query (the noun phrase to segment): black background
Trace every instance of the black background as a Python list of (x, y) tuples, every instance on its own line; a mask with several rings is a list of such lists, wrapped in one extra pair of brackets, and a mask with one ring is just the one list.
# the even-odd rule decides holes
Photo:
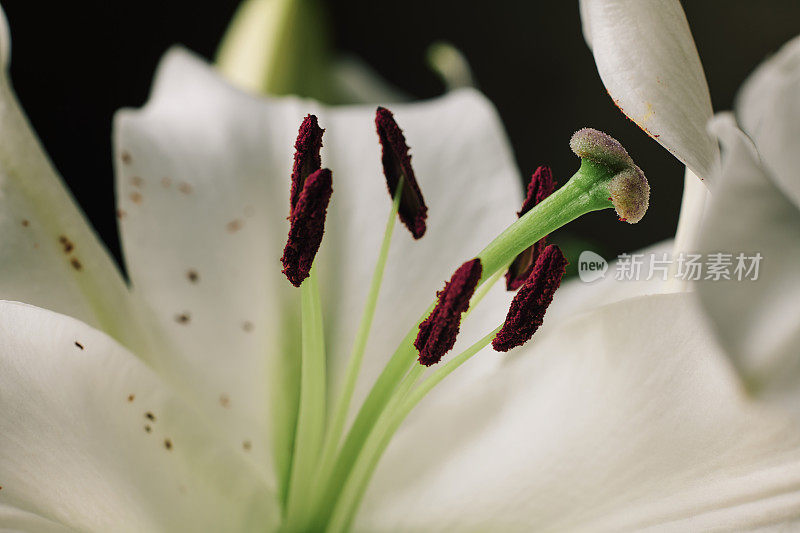
[[(458, 1), (407, 0), (403, 2), (352, 0), (327, 3), (332, 34), (337, 48), (358, 54), (396, 85), (418, 98), (440, 94), (441, 84), (425, 65), (425, 50), (431, 42), (444, 38), (459, 47), (470, 61), (481, 89), (496, 103), (505, 122), (523, 175), (541, 164), (550, 164), (561, 181), (575, 170), (577, 162), (566, 144), (572, 132), (585, 124), (604, 130), (621, 140), (649, 178), (652, 189), (651, 210), (638, 226), (623, 225), (607, 213), (592, 215), (570, 226), (569, 232), (593, 242), (609, 253), (635, 249), (674, 234), (682, 186), (682, 165), (617, 111), (601, 84), (590, 53), (582, 38), (576, 1), (531, 2), (526, 0)], [(120, 2), (100, 0), (37, 2), (29, 0), (2, 1), (12, 32), (12, 78), (21, 102), (53, 161), (113, 254), (119, 256), (113, 201), (110, 137), (111, 115), (120, 107), (141, 105), (145, 101), (157, 61), (170, 44), (181, 43), (210, 58), (239, 1), (200, 2), (187, 0)], [(704, 0), (684, 4), (706, 72), (715, 110), (730, 109), (738, 85), (762, 59), (800, 31), (800, 3), (795, 0)]]

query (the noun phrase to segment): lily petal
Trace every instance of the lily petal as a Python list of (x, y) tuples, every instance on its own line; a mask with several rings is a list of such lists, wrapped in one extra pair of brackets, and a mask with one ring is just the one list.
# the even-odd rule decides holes
[(754, 140), (763, 164), (778, 187), (796, 206), (800, 208), (800, 153), (796, 148), (800, 139), (800, 99), (797, 94), (800, 89), (800, 35), (785, 44), (775, 56), (761, 64), (755, 72), (750, 75), (737, 96), (736, 110), (742, 129)]
[(736, 254), (743, 253), (752, 257), (758, 252), (762, 257), (757, 279), (706, 281), (699, 285), (698, 292), (723, 345), (752, 391), (768, 394), (800, 393), (800, 358), (796, 355), (800, 341), (800, 278), (796, 269), (800, 262), (800, 209), (772, 179), (775, 175), (763, 166), (752, 143), (736, 125), (732, 114), (722, 114), (712, 122), (711, 128), (720, 139), (725, 149), (718, 187), (703, 230), (702, 249), (707, 252), (724, 252), (734, 254), (732, 269), (736, 264)]
[(706, 78), (684, 13), (678, 0), (581, 0), (580, 5), (584, 36), (592, 49), (600, 76), (611, 97), (620, 110), (702, 179), (709, 179), (712, 168), (718, 157), (718, 148), (704, 127), (713, 113)]
[(39, 531), (58, 531), (60, 526), (75, 531), (217, 531), (230, 529), (258, 530), (277, 520), (276, 498), (240, 456), (229, 451), (202, 423), (198, 415), (171, 392), (142, 362), (106, 335), (72, 318), (25, 304), (0, 301), (0, 481), (0, 520), (4, 526)]
[[(176, 348), (158, 367), (192, 392), (193, 397), (239, 441), (246, 433), (268, 438), (268, 394), (282, 387), (286, 394), (270, 399), (289, 423), (297, 392), (295, 369), (300, 356), (291, 347), (300, 338), (295, 305), (299, 297), (282, 277), (279, 260), (287, 232), (289, 177), (296, 129), (306, 114), (314, 113), (324, 130), (322, 165), (334, 171), (333, 192), (317, 266), (329, 337), (328, 350), (334, 392), (353, 341), (390, 205), (381, 168), (380, 148), (374, 128), (372, 106), (330, 107), (294, 98), (262, 99), (240, 92), (221, 80), (208, 65), (183, 50), (172, 50), (162, 62), (150, 102), (140, 111), (121, 111), (116, 122), (118, 202), (126, 214), (121, 223), (123, 247), (134, 289), (147, 303)], [(463, 89), (427, 103), (392, 106), (412, 148), (414, 167), (430, 205), (429, 232), (419, 243), (396, 231), (364, 367), (366, 375), (374, 376), (452, 270), (513, 221), (520, 200), (519, 179), (497, 112), (478, 92)], [(278, 374), (268, 361), (282, 358), (289, 375)], [(491, 323), (503, 319), (500, 310)]]
[(138, 315), (129, 297), (126, 285), (110, 256), (87, 222), (42, 149), (12, 90), (7, 67), (10, 56), (10, 43), (5, 17), (0, 7), (0, 149), (0, 232), (3, 236), (0, 247), (0, 298), (24, 301), (71, 315), (105, 331), (130, 348), (147, 354), (148, 338), (138, 323)]
[(795, 420), (747, 401), (727, 360), (708, 329), (692, 293), (639, 297), (556, 323), (547, 320), (530, 347), (519, 351), (498, 374), (482, 382), (426, 399), (387, 450), (357, 520), (358, 531), (383, 531), (387, 523), (397, 530), (451, 531), (455, 530), (556, 531), (703, 530), (713, 525), (743, 531), (796, 518), (800, 483), (800, 431)]

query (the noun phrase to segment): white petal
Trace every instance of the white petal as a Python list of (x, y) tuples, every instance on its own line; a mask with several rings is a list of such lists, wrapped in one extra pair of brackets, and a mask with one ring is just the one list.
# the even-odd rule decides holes
[(737, 98), (736, 110), (743, 129), (755, 142), (762, 161), (777, 185), (796, 206), (800, 207), (800, 152), (796, 148), (800, 139), (800, 67), (800, 36), (790, 41), (772, 58), (766, 61), (751, 75), (743, 86)]
[[(0, 298), (24, 301), (71, 315), (106, 331), (129, 347), (137, 349), (147, 345), (142, 329), (137, 326), (136, 314), (128, 297), (127, 288), (113, 261), (88, 224), (43, 151), (12, 90), (7, 70), (4, 64), (0, 69), (0, 235)], [(10, 42), (4, 16), (0, 8), (0, 60), (8, 63)]]
[(678, 0), (580, 0), (585, 35), (592, 48), (600, 76), (615, 104), (641, 128), (703, 179), (709, 179), (713, 165), (718, 157), (718, 149), (704, 126), (713, 113), (706, 79), (685, 15)]
[(60, 533), (73, 531), (72, 529), (36, 514), (32, 513), (0, 503), (0, 524), (2, 524), (6, 531), (33, 531), (37, 533), (48, 533), (53, 532)]
[[(299, 338), (295, 305), (299, 297), (280, 272), (279, 260), (287, 234), (288, 191), (294, 141), (303, 116), (314, 112), (325, 130), (322, 163), (333, 170), (333, 194), (318, 262), (334, 386), (349, 352), (391, 204), (382, 173), (373, 107), (328, 107), (295, 98), (258, 99), (231, 88), (201, 61), (177, 49), (163, 60), (151, 100), (143, 110), (122, 112), (117, 119), (115, 141), (119, 155), (128, 154), (117, 166), (119, 204), (126, 214), (121, 225), (123, 246), (134, 288), (145, 298), (177, 349), (159, 368), (190, 387), (207, 412), (225, 423), (235, 438), (266, 422), (270, 381), (296, 395), (296, 376), (270, 375), (269, 358), (285, 357), (295, 365), (299, 355), (290, 348)], [(473, 256), (513, 219), (521, 201), (519, 179), (499, 118), (489, 103), (475, 91), (465, 90), (425, 103), (392, 106), (414, 153), (413, 164), (430, 210), (427, 236), (415, 243), (402, 226), (397, 227), (365, 365), (367, 375), (373, 376), (456, 267)], [(277, 400), (280, 412), (290, 414), (295, 397)], [(505, 310), (503, 303), (492, 322), (499, 323)], [(253, 438), (267, 439), (267, 428)], [(231, 407), (219, 405), (223, 393)], [(245, 323), (252, 324), (252, 331), (242, 330)]]
[(707, 252), (724, 252), (734, 254), (731, 274), (737, 262), (735, 257), (739, 252), (751, 256), (759, 252), (762, 256), (757, 280), (727, 281), (706, 281), (699, 286), (699, 294), (719, 334), (721, 341), (752, 390), (769, 393), (791, 391), (800, 392), (800, 359), (796, 353), (800, 344), (800, 278), (797, 268), (800, 263), (800, 210), (771, 179), (772, 175), (762, 167), (752, 143), (736, 126), (730, 114), (724, 114), (712, 123), (713, 130), (720, 137), (724, 148), (723, 167), (719, 177), (719, 184), (703, 230), (702, 249)]
[(707, 211), (710, 195), (707, 188), (687, 166), (684, 177), (684, 186), (678, 223), (672, 255), (677, 260), (673, 262), (669, 284), (669, 290), (674, 291), (688, 290), (690, 286), (689, 281), (676, 277), (678, 264), (677, 259), (683, 254), (695, 253), (698, 245), (697, 241), (702, 227), (702, 222)]
[(0, 481), (0, 517), (3, 525), (54, 531), (59, 524), (80, 531), (179, 531), (261, 530), (277, 518), (275, 499), (238, 454), (232, 454), (201, 423), (196, 413), (170, 392), (148, 368), (108, 336), (72, 318), (23, 304), (0, 302)]
[[(639, 531), (649, 527), (659, 530), (696, 531), (712, 525), (730, 530), (747, 530), (796, 517), (798, 498), (795, 490), (800, 482), (800, 429), (794, 420), (748, 402), (689, 292), (637, 298), (613, 304), (567, 321), (547, 322), (529, 347), (509, 358), (503, 370), (487, 381), (422, 402), (416, 417), (401, 431), (379, 467), (356, 525), (363, 531), (407, 530), (442, 531), (477, 530), (508, 531)], [(500, 357), (488, 351), (477, 357)]]

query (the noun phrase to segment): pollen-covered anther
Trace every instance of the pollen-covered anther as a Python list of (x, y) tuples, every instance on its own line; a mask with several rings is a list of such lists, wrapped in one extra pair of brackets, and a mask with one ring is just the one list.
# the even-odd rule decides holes
[(383, 107), (377, 107), (375, 122), (377, 131), (382, 149), (382, 165), (390, 196), (394, 196), (401, 178), (403, 179), (403, 186), (400, 192), (401, 197), (398, 209), (398, 214), (401, 221), (409, 230), (415, 239), (421, 238), (426, 230), (427, 207), (416, 179), (411, 163), (411, 158), (406, 140), (392, 113)]
[(469, 307), (469, 302), (481, 277), (482, 269), (481, 260), (477, 258), (466, 262), (459, 267), (445, 285), (443, 289), (437, 293), (438, 302), (432, 313), (419, 325), (419, 332), (414, 344), (419, 352), (419, 361), (422, 365), (429, 366), (438, 363), (441, 359), (454, 345), (460, 328), (461, 316)]
[(570, 147), (575, 154), (582, 158), (589, 159), (597, 163), (605, 165), (614, 170), (621, 170), (634, 165), (634, 162), (625, 149), (616, 139), (601, 131), (591, 128), (583, 128), (574, 133), (570, 141)]
[(650, 191), (649, 184), (642, 171), (638, 166), (634, 165), (619, 172), (609, 181), (608, 188), (611, 195), (611, 200), (620, 219), (632, 224), (641, 221), (648, 208)]
[[(505, 276), (507, 290), (512, 291), (517, 289), (523, 284), (530, 274), (538, 256), (546, 245), (546, 236), (538, 241), (518, 255), (511, 264)], [(521, 217), (554, 192), (556, 184), (550, 168), (546, 166), (539, 166), (532, 176), (527, 188), (527, 194), (521, 209), (517, 214)]]
[(320, 153), (324, 129), (319, 127), (317, 116), (308, 114), (301, 124), (295, 144), (294, 160), (291, 177), (290, 206), (290, 213), (294, 210), (306, 180), (311, 174), (321, 168), (321, 158)]
[(299, 287), (308, 276), (322, 239), (327, 208), (332, 192), (332, 175), (329, 169), (319, 169), (306, 178), (296, 204), (290, 216), (290, 229), (288, 238), (281, 261), (284, 267), (283, 272), (287, 278), (294, 286)]
[(513, 299), (504, 324), (492, 342), (492, 346), (496, 351), (505, 352), (528, 341), (542, 324), (545, 313), (551, 302), (565, 272), (567, 261), (558, 247), (554, 245), (548, 245), (542, 252), (536, 261), (533, 271)]

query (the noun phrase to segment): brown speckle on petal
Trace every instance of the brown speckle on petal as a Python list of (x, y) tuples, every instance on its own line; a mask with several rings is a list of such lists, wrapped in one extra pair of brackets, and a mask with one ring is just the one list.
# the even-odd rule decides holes
[(123, 219), (127, 214), (127, 213), (124, 209), (118, 208), (116, 211), (117, 218), (119, 219)]
[(22, 226), (24, 227), (28, 227), (30, 224), (29, 220), (25, 219), (24, 218), (21, 222)]
[(171, 450), (173, 448), (173, 444), (171, 440), (172, 439), (166, 438), (164, 441), (164, 445), (167, 450)]
[(59, 243), (62, 245), (64, 253), (68, 254), (72, 252), (74, 248), (74, 244), (64, 235), (60, 235), (62, 236), (59, 236)]
[(235, 220), (232, 220), (226, 224), (226, 230), (230, 233), (234, 233), (241, 229), (242, 225), (242, 221), (238, 219), (233, 219)]
[(82, 265), (80, 261), (76, 258), (72, 258), (70, 262), (71, 266), (76, 270), (80, 271), (82, 269)]
[(188, 280), (192, 283), (197, 283), (199, 280), (199, 275), (197, 271), (193, 269), (191, 269), (187, 271), (186, 276)]
[(220, 405), (224, 408), (229, 408), (230, 406), (230, 396), (224, 393), (220, 395), (219, 400)]
[(252, 444), (250, 440), (245, 440), (244, 442), (243, 440), (242, 446), (245, 451), (250, 451), (252, 448)]
[(76, 341), (74, 343), (76, 347), (77, 347), (81, 350), (85, 349), (84, 348), (84, 347), (80, 342)]
[(124, 150), (121, 154), (121, 159), (122, 163), (128, 165), (132, 162), (132, 158), (129, 152), (125, 151)]
[(193, 190), (192, 185), (186, 182), (181, 182), (178, 186), (178, 190), (182, 193), (187, 194), (187, 195), (192, 193)]
[(147, 411), (144, 416), (149, 420), (154, 421), (156, 421), (156, 418), (154, 414), (150, 411)]
[(253, 331), (254, 327), (253, 323), (249, 321), (246, 321), (242, 323), (242, 327), (243, 331), (248, 332), (248, 333)]
[(165, 188), (170, 188), (172, 183), (172, 180), (168, 177), (163, 177), (161, 180), (161, 185)]
[(144, 183), (144, 181), (141, 177), (137, 176), (134, 176), (130, 178), (130, 182), (132, 186), (139, 188), (143, 187)]
[(138, 192), (134, 192), (130, 193), (129, 198), (133, 203), (138, 205), (142, 203), (143, 198), (141, 194)]
[(144, 427), (144, 429), (147, 433), (151, 433), (152, 431), (152, 427), (148, 424), (147, 423)]
[(190, 322), (191, 318), (190, 314), (188, 312), (184, 312), (184, 313), (177, 314), (175, 317), (175, 321), (180, 324), (185, 325), (186, 325)]
[(135, 394), (132, 393), (127, 396), (127, 401), (129, 402), (133, 402), (135, 399)]

